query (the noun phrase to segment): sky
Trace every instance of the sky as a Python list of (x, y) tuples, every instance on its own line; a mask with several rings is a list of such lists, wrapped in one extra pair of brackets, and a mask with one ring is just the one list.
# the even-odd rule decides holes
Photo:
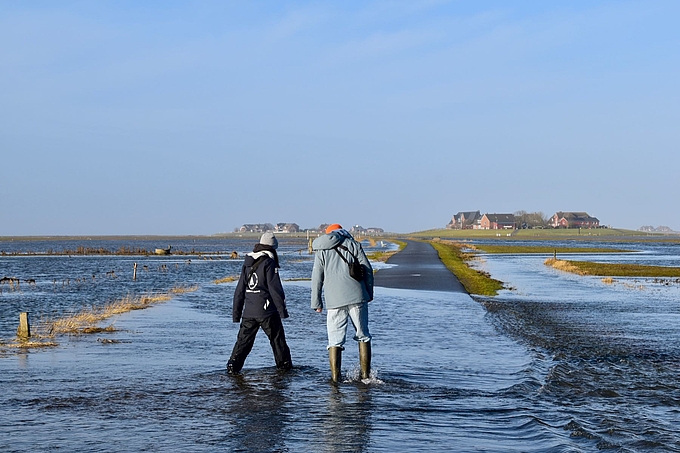
[(636, 229), (644, 225), (680, 227), (676, 198), (680, 191), (680, 1), (341, 1), (38, 1), (0, 3), (0, 235), (206, 235), (230, 232), (246, 223), (296, 223), (302, 228), (314, 228), (325, 222), (376, 227), (398, 234), (442, 227), (459, 211), (489, 213), (585, 211), (611, 227)]

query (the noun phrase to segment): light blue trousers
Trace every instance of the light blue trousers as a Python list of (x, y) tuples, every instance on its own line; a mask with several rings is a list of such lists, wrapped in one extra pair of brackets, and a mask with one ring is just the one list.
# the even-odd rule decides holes
[(361, 303), (333, 309), (328, 309), (327, 314), (328, 348), (333, 347), (343, 347), (345, 343), (348, 323), (348, 319), (351, 320), (357, 334), (352, 339), (361, 342), (369, 342), (372, 338), (369, 332), (368, 323), (368, 303)]

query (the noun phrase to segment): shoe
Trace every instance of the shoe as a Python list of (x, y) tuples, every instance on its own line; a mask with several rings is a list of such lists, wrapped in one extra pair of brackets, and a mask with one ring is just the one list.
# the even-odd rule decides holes
[(240, 370), (238, 370), (237, 371), (235, 362), (231, 360), (229, 360), (227, 364), (227, 373), (233, 375), (239, 374)]
[(284, 361), (281, 365), (277, 365), (277, 369), (281, 371), (288, 371), (292, 369), (292, 363), (288, 361), (285, 362)]

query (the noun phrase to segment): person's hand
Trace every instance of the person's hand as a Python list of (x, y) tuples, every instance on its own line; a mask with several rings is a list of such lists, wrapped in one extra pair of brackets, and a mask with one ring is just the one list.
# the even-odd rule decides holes
[(315, 311), (318, 313), (321, 313), (322, 312), (322, 308), (317, 308)]

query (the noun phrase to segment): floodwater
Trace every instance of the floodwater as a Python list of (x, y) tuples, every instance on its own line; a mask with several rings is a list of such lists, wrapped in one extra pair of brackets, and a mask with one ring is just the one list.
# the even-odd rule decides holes
[[(280, 241), (281, 271), (291, 317), (284, 323), (295, 366), (288, 374), (276, 371), (267, 339), (261, 332), (240, 376), (227, 376), (225, 366), (239, 326), (231, 322), (231, 300), (236, 283), (214, 284), (216, 278), (237, 274), (243, 261), (227, 259), (233, 249), (242, 254), (252, 248), (252, 241), (205, 239), (173, 244), (173, 249), (200, 251), (196, 256), (0, 256), (0, 275), (36, 280), (36, 286), (22, 282), (19, 290), (0, 287), (0, 338), (8, 340), (15, 334), (19, 311), (30, 311), (33, 320), (66, 314), (132, 294), (167, 290), (174, 286), (198, 286), (196, 291), (177, 295), (167, 303), (116, 317), (115, 333), (59, 338), (59, 347), (21, 352), (0, 346), (0, 452), (71, 451), (233, 451), (254, 452), (492, 451), (497, 452), (680, 451), (680, 341), (680, 284), (648, 279), (617, 279), (609, 285), (594, 277), (577, 277), (543, 266), (546, 256), (485, 255), (477, 264), (511, 287), (494, 298), (475, 300), (465, 294), (377, 288), (370, 306), (371, 331), (374, 337), (372, 379), (362, 383), (358, 378), (358, 350), (349, 343), (343, 357), (344, 383), (330, 385), (326, 349), (325, 317), (309, 309), (309, 282), (296, 280), (311, 275), (312, 257), (305, 252), (305, 242)], [(636, 262), (680, 266), (680, 245), (626, 244), (639, 252), (623, 255), (589, 255), (578, 259)], [(60, 249), (60, 243), (0, 243), (0, 251)], [(165, 244), (127, 244), (152, 250)], [(132, 281), (132, 262), (138, 262), (137, 281)], [(114, 251), (121, 245), (104, 243)]]

